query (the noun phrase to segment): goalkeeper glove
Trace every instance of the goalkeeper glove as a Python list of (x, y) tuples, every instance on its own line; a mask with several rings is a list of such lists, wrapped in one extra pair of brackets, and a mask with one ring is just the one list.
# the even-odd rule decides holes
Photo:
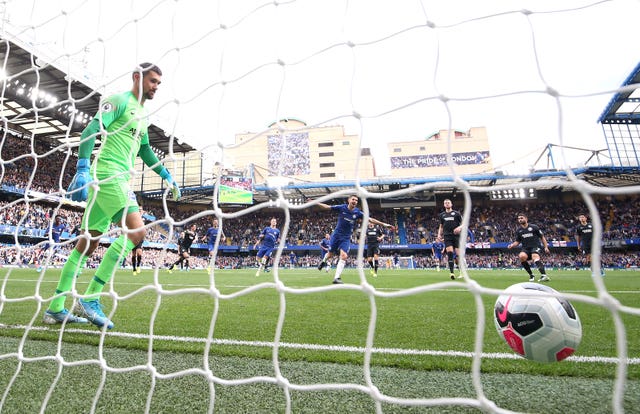
[(89, 170), (90, 170), (90, 163), (89, 159), (84, 159), (82, 158), (77, 160), (77, 171), (70, 184), (67, 191), (70, 195), (70, 198), (74, 201), (86, 201), (88, 197), (88, 188), (87, 184), (91, 181)]
[(180, 189), (178, 185), (173, 178), (170, 173), (166, 168), (162, 168), (164, 169), (160, 173), (160, 177), (165, 180), (172, 193), (172, 197), (174, 201), (178, 201), (181, 197), (181, 193)]

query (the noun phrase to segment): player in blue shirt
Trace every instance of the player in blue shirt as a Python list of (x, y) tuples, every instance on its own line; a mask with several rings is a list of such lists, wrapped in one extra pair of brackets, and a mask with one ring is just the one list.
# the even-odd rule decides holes
[(291, 251), (289, 254), (289, 265), (290, 269), (294, 269), (297, 261), (297, 257), (294, 251)]
[(393, 265), (393, 266), (395, 269), (399, 269), (400, 267), (400, 258), (398, 254), (399, 253), (394, 253), (392, 257)]
[(259, 277), (261, 271), (265, 269), (280, 238), (280, 231), (277, 227), (277, 219), (273, 217), (270, 221), (270, 226), (264, 228), (258, 238), (258, 240), (254, 246), (255, 250), (261, 242), (261, 246), (256, 257), (259, 267), (256, 273), (256, 277)]
[(319, 245), (321, 249), (321, 260), (319, 269), (322, 269), (322, 267), (326, 267), (326, 273), (328, 273), (330, 269), (331, 265), (329, 262), (325, 261), (323, 263), (323, 260), (325, 256), (330, 250), (330, 244), (331, 236), (328, 232), (326, 235), (325, 233), (325, 238), (320, 241)]
[(57, 215), (54, 220), (51, 227), (51, 239), (49, 239), (53, 241), (53, 244), (46, 242), (42, 249), (43, 252), (47, 252), (48, 256), (46, 259), (41, 257), (39, 265), (37, 269), (38, 272), (42, 271), (43, 261), (50, 260), (54, 255), (58, 249), (62, 233), (66, 230), (66, 224), (62, 221), (62, 217)]
[(205, 235), (203, 236), (202, 241), (207, 243), (209, 253), (210, 261), (210, 266), (206, 269), (210, 272), (212, 264), (214, 264), (213, 259), (215, 252), (215, 243), (219, 233), (220, 235), (220, 243), (224, 243), (226, 241), (226, 237), (223, 231), (219, 227), (219, 222), (218, 218), (213, 218), (212, 225), (207, 231)]
[[(343, 283), (340, 277), (346, 263), (351, 242), (351, 236), (358, 220), (363, 219), (364, 215), (362, 211), (356, 208), (359, 200), (357, 195), (350, 195), (346, 204), (337, 205), (331, 206), (324, 203), (317, 203), (321, 208), (334, 211), (338, 214), (338, 219), (337, 224), (331, 236), (330, 243), (330, 250), (323, 258), (318, 268), (319, 271), (326, 265), (327, 261), (334, 255), (339, 254), (339, 260), (336, 266), (336, 272), (332, 284), (341, 284)], [(393, 228), (391, 224), (382, 222), (372, 217), (369, 217), (369, 222), (386, 227)]]
[(445, 251), (445, 246), (443, 242), (439, 241), (436, 239), (432, 244), (432, 249), (433, 259), (435, 263), (438, 273), (440, 270), (440, 266), (442, 262), (443, 254), (444, 249)]

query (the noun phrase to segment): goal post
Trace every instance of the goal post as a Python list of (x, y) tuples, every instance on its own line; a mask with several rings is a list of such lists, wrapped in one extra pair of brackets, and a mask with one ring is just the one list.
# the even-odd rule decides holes
[(379, 256), (378, 263), (379, 261), (379, 267), (385, 269), (404, 269), (402, 270), (411, 269), (416, 269), (414, 261), (414, 256), (413, 255), (409, 256)]

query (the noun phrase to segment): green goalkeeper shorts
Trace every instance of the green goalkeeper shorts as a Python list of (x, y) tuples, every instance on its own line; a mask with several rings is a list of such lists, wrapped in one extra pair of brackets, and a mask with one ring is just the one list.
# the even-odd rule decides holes
[(101, 233), (105, 233), (109, 230), (111, 223), (118, 222), (122, 219), (123, 212), (131, 213), (140, 211), (135, 194), (130, 188), (128, 180), (111, 179), (105, 182), (101, 182), (97, 191), (90, 187), (88, 193), (87, 204), (82, 221), (82, 230), (98, 231)]

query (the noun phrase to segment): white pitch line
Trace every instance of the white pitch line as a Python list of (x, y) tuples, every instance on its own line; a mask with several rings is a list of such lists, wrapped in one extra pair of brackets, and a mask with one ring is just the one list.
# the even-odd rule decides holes
[[(216, 345), (250, 346), (272, 348), (276, 346), (275, 342), (259, 341), (247, 341), (228, 339), (213, 339), (188, 337), (159, 335), (153, 335), (153, 340), (194, 343), (210, 343)], [(370, 349), (373, 354), (433, 356), (473, 358), (476, 353), (461, 351), (448, 351), (426, 350), (395, 348), (374, 348)], [(297, 343), (280, 342), (277, 347), (282, 348), (337, 352), (364, 353), (368, 350), (364, 347), (333, 345), (301, 344)], [(581, 363), (591, 363), (614, 364), (620, 363), (620, 359), (616, 357), (582, 356), (569, 356), (565, 361)], [(147, 334), (136, 334), (121, 332), (105, 332), (105, 336), (148, 340), (152, 336)], [(519, 355), (509, 353), (482, 353), (482, 359), (523, 359)], [(0, 324), (0, 328), (21, 329), (27, 329), (35, 331), (47, 331), (54, 332), (59, 330), (47, 327), (35, 326), (28, 327), (24, 325), (10, 325)], [(72, 328), (66, 328), (65, 332), (98, 335), (103, 335), (103, 331)], [(627, 358), (627, 365), (640, 365), (640, 358)]]

